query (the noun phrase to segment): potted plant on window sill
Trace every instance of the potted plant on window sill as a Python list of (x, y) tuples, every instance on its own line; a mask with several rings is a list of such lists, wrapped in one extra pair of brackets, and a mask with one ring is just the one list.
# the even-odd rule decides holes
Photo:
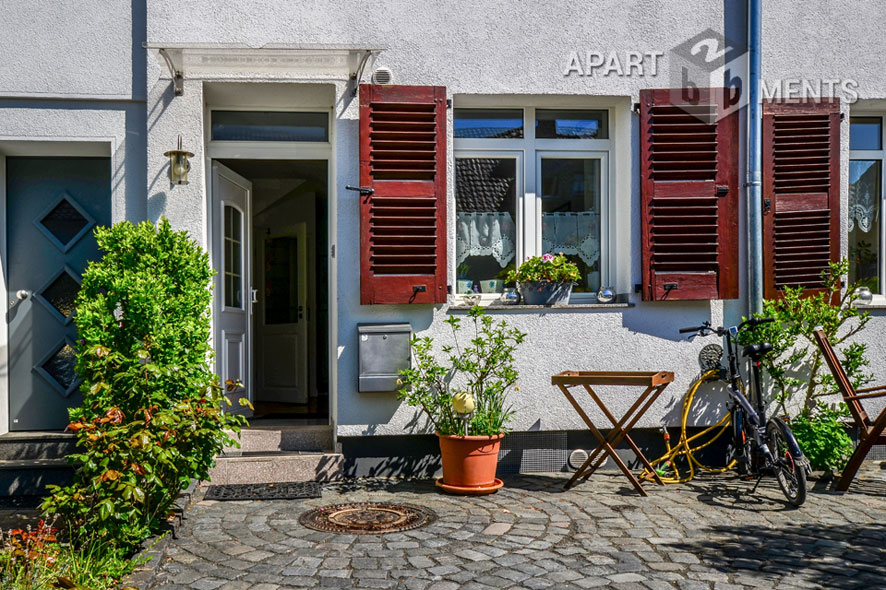
[(548, 254), (531, 257), (522, 263), (516, 271), (510, 271), (508, 275), (508, 282), (516, 281), (524, 304), (531, 305), (551, 305), (567, 303), (571, 294), (573, 285), (581, 281), (581, 275), (576, 264), (569, 261), (564, 254), (560, 253), (556, 255)]
[(496, 476), (499, 447), (513, 413), (505, 398), (510, 390), (515, 389), (518, 376), (514, 355), (516, 348), (527, 337), (521, 331), (508, 325), (506, 321), (495, 322), (477, 305), (467, 312), (473, 335), (465, 345), (459, 342), (462, 319), (451, 315), (445, 322), (451, 327), (453, 343), (439, 347), (446, 361), (438, 361), (433, 338), (416, 336), (411, 340), (413, 367), (400, 371), (401, 378), (398, 398), (423, 412), (439, 438), (442, 460), (443, 477), (436, 482), (444, 491), (460, 494), (482, 494), (494, 492), (504, 484)]

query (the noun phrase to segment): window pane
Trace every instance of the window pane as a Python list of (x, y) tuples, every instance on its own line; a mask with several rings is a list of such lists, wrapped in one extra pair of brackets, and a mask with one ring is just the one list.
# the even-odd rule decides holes
[(881, 160), (850, 160), (849, 216), (849, 238), (850, 282), (860, 280), (869, 286), (874, 293), (881, 293), (881, 288), (879, 274), (882, 243), (881, 245), (880, 212), (882, 196)]
[(878, 150), (882, 149), (882, 119), (879, 117), (850, 117), (850, 149), (867, 150)]
[(242, 308), (242, 242), (241, 238), (242, 232), (242, 213), (233, 206), (225, 206), (224, 249), (224, 280), (225, 306), (229, 307)]
[(236, 141), (289, 141), (328, 142), (328, 114), (321, 112), (268, 112), (246, 111), (212, 111), (212, 124), (211, 135), (213, 140)]
[(456, 108), (454, 116), (454, 138), (523, 138), (523, 109), (474, 109)]
[(515, 159), (479, 158), (456, 158), (457, 244), (457, 293), (480, 292), (497, 293), (502, 291), (507, 270), (513, 270), (516, 252), (516, 190), (517, 168)]
[(278, 237), (265, 239), (264, 265), (265, 269), (265, 323), (269, 325), (297, 323), (298, 319), (298, 301), (297, 297), (298, 289), (297, 280), (298, 276), (297, 261), (297, 239), (293, 237)]
[(585, 139), (608, 139), (608, 120), (606, 111), (582, 110), (568, 110), (558, 109), (554, 110), (538, 109), (536, 113), (536, 137), (542, 139), (578, 138)]
[(542, 158), (541, 165), (542, 249), (544, 253), (562, 253), (578, 265), (583, 280), (573, 288), (573, 292), (596, 292), (600, 287), (600, 207), (601, 173), (600, 160), (589, 158)]

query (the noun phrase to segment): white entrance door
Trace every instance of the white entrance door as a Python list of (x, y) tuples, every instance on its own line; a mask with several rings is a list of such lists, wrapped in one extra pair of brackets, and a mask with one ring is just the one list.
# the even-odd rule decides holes
[(289, 231), (266, 235), (260, 238), (260, 258), (258, 303), (256, 307), (258, 338), (258, 346), (256, 358), (260, 359), (257, 374), (257, 400), (301, 404), (308, 402), (307, 348), (308, 336), (307, 281), (307, 235), (305, 223), (297, 223)]
[(251, 267), (248, 247), (251, 239), (251, 207), (252, 183), (219, 163), (214, 162), (212, 166), (213, 252), (213, 263), (216, 270), (215, 293), (216, 368), (223, 383), (242, 381), (243, 389), (227, 393), (233, 402), (230, 411), (251, 414), (247, 407), (241, 406), (238, 400), (244, 397), (253, 402), (254, 385), (251, 381), (251, 351), (250, 344), (252, 295), (251, 284)]

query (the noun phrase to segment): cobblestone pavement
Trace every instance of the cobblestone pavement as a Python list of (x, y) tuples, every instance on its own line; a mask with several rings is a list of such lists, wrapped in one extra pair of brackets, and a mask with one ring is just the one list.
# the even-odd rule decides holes
[[(649, 498), (638, 497), (619, 474), (598, 474), (573, 490), (563, 492), (564, 474), (534, 475), (506, 479), (506, 487), (491, 497), (461, 498), (440, 494), (430, 481), (375, 479), (349, 481), (325, 486), (322, 500), (231, 502), (199, 501), (191, 510), (178, 540), (174, 541), (155, 581), (155, 589), (193, 588), (200, 590), (275, 590), (318, 587), (436, 590), (504, 588), (563, 589), (606, 587), (630, 589), (736, 590), (740, 588), (886, 588), (886, 471), (868, 470), (845, 496), (814, 490), (801, 510), (788, 509), (775, 485), (763, 483), (754, 495), (749, 494), (753, 483), (728, 476), (699, 478), (685, 486), (649, 487)], [(373, 500), (418, 504), (435, 510), (439, 520), (425, 528), (385, 535), (340, 535), (314, 532), (299, 525), (298, 516), (309, 508), (331, 503)]]

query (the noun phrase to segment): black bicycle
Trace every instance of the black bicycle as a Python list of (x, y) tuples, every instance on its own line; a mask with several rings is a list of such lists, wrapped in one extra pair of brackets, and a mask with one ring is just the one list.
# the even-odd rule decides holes
[[(774, 475), (789, 503), (794, 506), (800, 506), (805, 502), (807, 494), (807, 475), (811, 472), (810, 465), (788, 425), (782, 420), (772, 417), (767, 420), (760, 368), (762, 357), (772, 350), (772, 344), (765, 342), (751, 344), (742, 348), (742, 355), (751, 361), (751, 376), (747, 397), (743, 392), (743, 383), (738, 356), (738, 336), (741, 330), (776, 321), (772, 318), (752, 318), (737, 326), (712, 328), (709, 321), (699, 326), (679, 329), (680, 334), (693, 333), (690, 338), (715, 334), (725, 339), (728, 366), (722, 369), (731, 399), (730, 409), (733, 437), (729, 451), (732, 459), (737, 461), (739, 474), (757, 478), (753, 494), (764, 475)], [(719, 365), (722, 358), (723, 349), (715, 345), (707, 345), (708, 356), (717, 358), (708, 359), (711, 365)]]

